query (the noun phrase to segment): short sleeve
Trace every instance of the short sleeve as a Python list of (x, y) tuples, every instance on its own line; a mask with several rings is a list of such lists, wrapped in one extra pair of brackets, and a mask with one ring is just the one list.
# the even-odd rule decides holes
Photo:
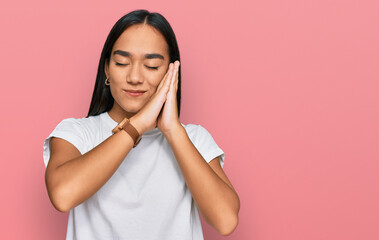
[(206, 161), (208, 163), (212, 160), (217, 157), (219, 157), (221, 167), (223, 168), (225, 155), (223, 151), (221, 149), (216, 143), (210, 133), (203, 127), (199, 125), (197, 125), (196, 134), (194, 144), (195, 146), (202, 156)]
[(43, 145), (43, 158), (45, 166), (46, 168), (50, 159), (50, 142), (52, 137), (56, 137), (61, 138), (69, 142), (75, 146), (80, 152), (82, 154), (86, 153), (85, 152), (84, 137), (83, 130), (80, 125), (78, 119), (73, 118), (69, 118), (61, 121), (46, 139), (44, 140)]

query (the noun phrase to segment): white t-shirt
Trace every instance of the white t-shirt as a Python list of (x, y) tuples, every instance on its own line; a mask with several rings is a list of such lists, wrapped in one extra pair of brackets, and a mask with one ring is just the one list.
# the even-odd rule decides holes
[[(143, 134), (142, 139), (138, 146), (131, 150), (113, 175), (98, 192), (81, 204), (70, 210), (69, 214), (66, 239), (71, 240), (75, 239), (82, 240), (96, 239), (107, 240), (179, 240), (203, 240), (203, 234), (197, 206), (193, 199), (169, 144), (161, 132), (157, 128)], [(83, 154), (89, 151), (112, 135), (111, 130), (118, 124), (105, 112), (99, 115), (86, 118), (68, 118), (61, 121), (49, 136), (43, 142), (43, 157), (46, 168), (50, 157), (50, 151), (49, 146), (51, 137), (58, 137), (66, 140), (71, 143)], [(214, 157), (219, 157), (221, 166), (224, 166), (224, 153), (217, 145), (208, 131), (201, 126), (190, 124), (186, 125), (182, 124), (194, 145), (208, 164)]]

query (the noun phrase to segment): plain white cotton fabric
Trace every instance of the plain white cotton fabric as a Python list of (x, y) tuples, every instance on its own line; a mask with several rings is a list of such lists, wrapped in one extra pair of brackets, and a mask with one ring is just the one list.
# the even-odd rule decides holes
[[(138, 146), (131, 150), (114, 174), (105, 184), (102, 188), (87, 200), (69, 211), (66, 240), (86, 240), (90, 239), (113, 240), (163, 240), (203, 240), (203, 234), (197, 206), (193, 199), (184, 179), (178, 164), (169, 145), (164, 136), (156, 127), (154, 130), (144, 133)], [(99, 115), (86, 118), (68, 118), (61, 121), (43, 143), (43, 157), (46, 168), (50, 157), (50, 137), (58, 137), (72, 143), (83, 155), (112, 135), (111, 130), (118, 124), (105, 112)], [(207, 163), (218, 156), (222, 168), (224, 164), (224, 153), (218, 146), (207, 130), (199, 125), (190, 124), (186, 125), (182, 124), (185, 128), (190, 139)]]

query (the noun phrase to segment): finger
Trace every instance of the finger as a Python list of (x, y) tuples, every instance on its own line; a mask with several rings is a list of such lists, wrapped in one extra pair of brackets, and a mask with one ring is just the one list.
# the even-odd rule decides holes
[(172, 77), (170, 86), (170, 90), (174, 92), (175, 92), (178, 79), (179, 65), (179, 61), (175, 61), (174, 66), (174, 68)]
[(156, 99), (160, 99), (159, 101), (163, 103), (164, 102), (166, 101), (167, 94), (169, 90), (170, 86), (170, 81), (172, 77), (173, 71), (171, 66), (166, 79), (165, 80), (165, 81), (161, 88), (155, 93)]
[(162, 87), (166, 81), (168, 77), (170, 71), (172, 67), (170, 66), (172, 66), (170, 62), (169, 67), (166, 73), (162, 79), (156, 91), (159, 91)]
[(170, 69), (168, 73), (167, 79), (165, 79), (165, 82), (163, 86), (162, 87), (163, 90), (162, 91), (166, 93), (167, 93), (168, 89), (169, 90), (171, 82), (172, 76), (174, 74), (174, 70), (173, 67), (174, 67), (171, 63), (170, 68)]
[(168, 87), (167, 86), (171, 77), (172, 73), (171, 68), (172, 70), (172, 64), (169, 65), (169, 69), (166, 73), (165, 76), (161, 81), (158, 87), (155, 92), (151, 97), (150, 95), (150, 101), (146, 104), (149, 105), (154, 105), (154, 102), (157, 101), (162, 103), (162, 104), (166, 101), (166, 97), (168, 89)]
[(178, 85), (178, 81), (179, 71), (180, 63), (181, 62), (177, 61), (178, 65), (177, 66), (177, 72), (176, 72), (174, 85), (176, 90), (177, 90)]

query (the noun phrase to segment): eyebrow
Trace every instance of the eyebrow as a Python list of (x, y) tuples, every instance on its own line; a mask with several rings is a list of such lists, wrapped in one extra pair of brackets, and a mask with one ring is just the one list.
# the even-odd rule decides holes
[[(147, 59), (151, 59), (158, 58), (164, 60), (164, 56), (160, 54), (156, 53), (152, 53), (148, 54), (145, 54), (145, 58)], [(130, 57), (132, 56), (131, 53), (125, 51), (119, 50), (115, 50), (113, 53), (113, 55), (117, 55), (116, 54), (126, 57)]]
[(117, 54), (122, 56), (129, 57), (132, 55), (128, 52), (120, 50), (115, 50), (113, 53), (113, 55), (116, 55)]
[(145, 58), (150, 59), (158, 58), (163, 60), (164, 58), (161, 54), (153, 53), (151, 54), (145, 54)]

